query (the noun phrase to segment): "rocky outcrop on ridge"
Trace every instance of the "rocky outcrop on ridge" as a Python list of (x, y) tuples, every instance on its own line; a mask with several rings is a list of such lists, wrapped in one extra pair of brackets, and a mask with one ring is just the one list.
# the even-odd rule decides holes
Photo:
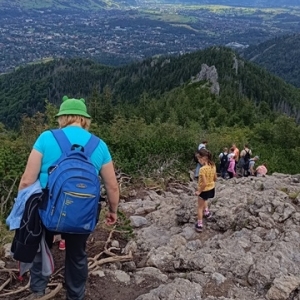
[(214, 66), (209, 67), (207, 64), (203, 64), (202, 63), (200, 72), (195, 76), (191, 78), (191, 83), (193, 83), (205, 80), (206, 81), (207, 81), (211, 84), (210, 89), (211, 93), (217, 95), (219, 95), (220, 91), (220, 86), (218, 80), (218, 73), (216, 67)]
[(194, 194), (196, 183), (171, 190), (160, 195), (151, 191), (143, 198), (121, 203), (121, 209), (129, 214), (135, 230), (135, 239), (128, 243), (124, 251), (146, 254), (144, 260), (131, 275), (135, 280), (144, 276), (152, 276), (161, 281), (161, 285), (144, 295), (139, 296), (136, 300), (183, 299), (227, 300), (232, 299), (271, 300), (300, 299), (300, 182), (300, 175), (273, 174), (272, 176), (262, 177), (235, 178), (230, 180), (218, 179), (215, 198), (210, 202), (210, 208), (213, 213), (213, 221), (205, 223), (205, 230), (201, 233), (194, 232), (194, 225), (196, 218), (196, 198)]

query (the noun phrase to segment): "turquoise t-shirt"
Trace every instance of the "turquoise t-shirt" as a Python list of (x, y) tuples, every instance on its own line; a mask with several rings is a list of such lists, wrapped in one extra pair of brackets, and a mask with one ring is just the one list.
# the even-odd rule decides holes
[[(51, 131), (44, 131), (38, 138), (32, 148), (43, 154), (41, 168), (39, 178), (42, 188), (46, 187), (48, 179), (48, 170), (51, 165), (61, 156), (62, 152)], [(80, 127), (76, 126), (68, 126), (62, 129), (67, 136), (71, 144), (76, 144), (80, 145), (85, 146), (89, 139), (91, 135), (88, 131)], [(92, 162), (95, 167), (97, 174), (100, 172), (102, 165), (109, 163), (112, 159), (106, 143), (101, 140), (98, 146), (94, 152), (91, 157)]]

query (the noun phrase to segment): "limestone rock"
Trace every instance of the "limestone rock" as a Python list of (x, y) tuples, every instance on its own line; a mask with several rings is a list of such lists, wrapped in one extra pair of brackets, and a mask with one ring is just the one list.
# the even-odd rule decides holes
[(139, 296), (136, 300), (158, 300), (162, 299), (167, 300), (184, 300), (182, 299), (191, 300), (201, 300), (202, 287), (199, 284), (190, 282), (190, 281), (185, 279), (177, 278), (173, 282), (168, 284), (164, 284), (153, 290), (149, 294)]
[[(149, 191), (144, 197), (122, 204), (127, 212), (144, 211), (143, 218), (147, 221), (146, 225), (134, 228), (134, 238), (125, 248), (127, 253), (134, 248), (134, 255), (143, 255), (143, 260), (137, 263), (137, 267), (122, 268), (130, 273), (136, 284), (147, 282), (147, 277), (162, 283), (159, 287), (144, 295), (138, 296), (138, 300), (180, 299), (229, 300), (233, 299), (270, 300), (300, 300), (300, 251), (300, 207), (292, 196), (300, 191), (300, 185), (297, 181), (298, 177), (293, 175), (275, 173), (264, 177), (235, 178), (230, 180), (217, 179), (215, 198), (208, 201), (213, 217), (210, 221), (204, 219), (204, 229), (202, 233), (195, 232), (194, 225), (197, 218), (197, 202), (193, 193), (195, 189), (195, 182), (191, 181), (188, 185), (158, 194), (154, 191)], [(222, 291), (222, 296), (213, 294), (217, 290)], [(210, 290), (207, 286), (215, 287)]]
[(290, 276), (283, 276), (279, 278), (275, 278), (275, 279), (272, 286), (268, 291), (266, 297), (269, 300), (283, 300), (287, 299), (294, 290), (299, 287), (300, 283), (300, 277)]
[(218, 75), (217, 70), (214, 65), (210, 67), (206, 64), (203, 64), (202, 63), (200, 72), (194, 77), (191, 78), (191, 83), (202, 81), (208, 81), (211, 85), (210, 89), (211, 93), (218, 95), (219, 95), (220, 91), (220, 86), (218, 82)]

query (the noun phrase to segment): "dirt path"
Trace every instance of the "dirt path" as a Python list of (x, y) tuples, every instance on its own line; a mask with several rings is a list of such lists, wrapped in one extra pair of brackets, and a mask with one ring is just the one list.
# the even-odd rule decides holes
[[(101, 277), (90, 274), (86, 287), (86, 295), (85, 299), (109, 300), (132, 300), (158, 286), (159, 283), (152, 279), (147, 280), (138, 285), (132, 280), (127, 284), (117, 281), (109, 276)], [(119, 242), (120, 248), (124, 248), (127, 243), (126, 237), (120, 233), (115, 232), (110, 236), (110, 231), (99, 227), (98, 226), (94, 233), (89, 238), (87, 245), (87, 252), (89, 258), (95, 257), (105, 250), (106, 242), (109, 238), (112, 240), (116, 240)], [(1, 296), (8, 292), (15, 291), (27, 285), (29, 279), (27, 274), (22, 282), (17, 278), (18, 273), (15, 271), (10, 274), (7, 272), (0, 272), (0, 299), (15, 300), (23, 299), (31, 293), (27, 288), (25, 291), (6, 296)], [(63, 277), (64, 271), (63, 269), (65, 252), (58, 249), (58, 243), (55, 243), (51, 249), (55, 264), (55, 271), (54, 275), (51, 279), (51, 289), (55, 288), (57, 283), (63, 283)], [(11, 269), (18, 269), (18, 263), (15, 261), (7, 259), (3, 259), (6, 263), (6, 268)], [(65, 289), (63, 288), (51, 299), (65, 299)], [(143, 258), (137, 254), (132, 259), (137, 263)], [(10, 283), (1, 290), (1, 286), (11, 277)], [(100, 270), (107, 268), (109, 268), (109, 264), (100, 265)], [(114, 254), (122, 256), (121, 251), (111, 250)], [(108, 258), (110, 256), (104, 253), (98, 259)]]

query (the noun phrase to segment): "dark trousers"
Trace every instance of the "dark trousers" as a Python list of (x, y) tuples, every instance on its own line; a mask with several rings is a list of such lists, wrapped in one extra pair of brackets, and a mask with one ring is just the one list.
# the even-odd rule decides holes
[(84, 300), (85, 286), (88, 276), (87, 255), (85, 250), (86, 246), (86, 242), (90, 234), (63, 234), (61, 238), (65, 239), (66, 244), (65, 271), (65, 281), (67, 293), (67, 300)]
[(227, 171), (229, 176), (229, 178), (233, 178), (234, 173), (232, 172)]
[(244, 177), (248, 177), (250, 174), (251, 173), (247, 170), (243, 169), (243, 175)]
[(221, 176), (224, 180), (226, 178), (227, 170), (226, 166), (221, 166), (220, 168)]
[[(65, 263), (65, 284), (67, 292), (66, 300), (83, 300), (85, 292), (85, 286), (88, 276), (87, 255), (85, 250), (86, 246), (86, 242), (90, 234), (62, 234), (62, 238), (65, 239), (66, 244)], [(41, 271), (41, 262), (40, 257), (38, 260), (33, 262), (33, 265), (30, 271), (31, 277), (31, 290), (34, 292), (40, 292), (45, 290), (49, 280), (49, 277), (42, 276)]]

